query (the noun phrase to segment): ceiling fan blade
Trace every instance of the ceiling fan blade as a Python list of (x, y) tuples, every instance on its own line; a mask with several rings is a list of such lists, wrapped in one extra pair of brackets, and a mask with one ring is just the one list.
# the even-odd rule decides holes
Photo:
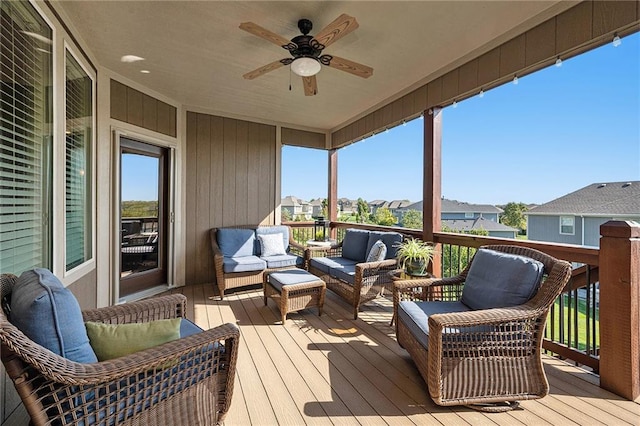
[(325, 46), (325, 48), (334, 42), (348, 34), (359, 27), (359, 25), (355, 18), (346, 14), (342, 14), (313, 37), (320, 43)]
[(316, 77), (314, 74), (313, 76), (307, 77), (302, 77), (305, 96), (312, 96), (317, 94), (317, 82)]
[(287, 39), (260, 26), (254, 23), (250, 22), (245, 22), (240, 24), (239, 28), (264, 39), (277, 45), (284, 48), (291, 43), (290, 40)]
[(250, 80), (254, 79), (276, 69), (277, 69), (285, 65), (279, 60), (278, 60), (247, 73), (243, 75), (243, 78)]
[(335, 56), (333, 56), (330, 62), (329, 67), (350, 73), (351, 74), (364, 78), (369, 78), (373, 73), (373, 68), (365, 65), (361, 64), (342, 58)]

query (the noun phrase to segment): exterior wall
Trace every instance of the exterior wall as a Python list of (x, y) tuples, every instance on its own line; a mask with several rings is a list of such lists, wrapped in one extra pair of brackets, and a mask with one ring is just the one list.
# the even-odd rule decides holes
[(515, 236), (514, 232), (504, 231), (489, 231), (489, 236), (493, 237), (508, 238), (513, 239), (516, 237)]
[(187, 285), (215, 281), (209, 237), (210, 228), (239, 225), (275, 224), (280, 202), (276, 172), (280, 149), (276, 136), (276, 126), (268, 125), (188, 111), (186, 125), (186, 162), (188, 166), (186, 172), (186, 261), (185, 281)]
[(528, 218), (527, 232), (529, 240), (538, 241), (554, 242), (558, 243), (582, 245), (582, 219), (578, 216), (575, 217), (574, 228), (574, 235), (561, 235), (559, 231), (560, 227), (559, 216), (539, 216), (529, 215)]

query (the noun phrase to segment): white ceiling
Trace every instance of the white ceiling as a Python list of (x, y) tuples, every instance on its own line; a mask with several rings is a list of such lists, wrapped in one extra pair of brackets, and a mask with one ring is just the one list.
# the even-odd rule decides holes
[[(333, 130), (481, 53), (490, 49), (575, 4), (571, 1), (388, 1), (384, 2), (342, 1), (252, 2), (234, 1), (108, 1), (60, 1), (79, 38), (85, 42), (98, 64), (189, 107), (237, 117), (256, 118), (310, 129)], [(317, 76), (319, 94), (310, 97), (304, 96), (301, 79), (293, 74), (289, 91), (290, 67), (283, 67), (253, 80), (244, 80), (242, 75), (263, 65), (290, 56), (286, 50), (239, 29), (239, 23), (251, 21), (288, 39), (298, 35), (297, 20), (308, 17), (313, 23), (312, 36), (342, 13), (346, 13), (357, 18), (360, 27), (325, 49), (324, 53), (335, 55), (374, 67), (374, 75), (367, 80), (325, 66)], [(146, 60), (125, 64), (120, 60), (123, 55), (138, 55)], [(150, 70), (149, 74), (139, 73), (143, 69)]]

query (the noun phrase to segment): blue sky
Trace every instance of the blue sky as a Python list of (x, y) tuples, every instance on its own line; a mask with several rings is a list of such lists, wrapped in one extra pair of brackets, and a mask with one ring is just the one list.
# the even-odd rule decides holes
[[(585, 54), (563, 61), (561, 67), (552, 66), (519, 79), (517, 85), (509, 83), (486, 92), (482, 98), (477, 95), (443, 111), (442, 171), (442, 193), (444, 197), (473, 203), (502, 204), (509, 202), (544, 203), (593, 183), (640, 180), (640, 33), (622, 39), (623, 43), (617, 47), (608, 44)], [(422, 197), (422, 160), (423, 120), (417, 119), (338, 151), (338, 197), (353, 198), (419, 201)], [(293, 195), (306, 200), (327, 196), (327, 151), (284, 146), (282, 154), (282, 196)], [(299, 179), (313, 172), (314, 180)]]
[(122, 195), (122, 201), (134, 200), (139, 201), (153, 201), (158, 200), (158, 158), (148, 157), (143, 155), (133, 154), (126, 154), (121, 157), (121, 165), (122, 173), (121, 177)]

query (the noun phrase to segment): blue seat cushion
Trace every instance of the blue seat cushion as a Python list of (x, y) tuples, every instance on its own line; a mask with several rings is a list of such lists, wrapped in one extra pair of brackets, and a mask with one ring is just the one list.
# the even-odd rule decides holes
[(12, 291), (11, 302), (11, 322), (28, 337), (35, 342), (56, 354), (73, 361), (81, 363), (92, 363), (97, 362), (97, 358), (90, 344), (80, 307), (74, 295), (47, 269), (38, 268), (22, 273)]
[(225, 257), (223, 260), (223, 272), (228, 273), (244, 272), (259, 271), (267, 268), (267, 262), (261, 259), (256, 256), (243, 256), (241, 257)]
[(396, 258), (397, 250), (397, 245), (402, 242), (402, 234), (395, 232), (391, 232), (371, 231), (367, 242), (366, 249), (366, 253), (369, 253), (376, 241), (380, 240), (384, 243), (387, 248), (386, 256), (385, 259), (392, 259)]
[(294, 255), (287, 254), (285, 255), (280, 255), (261, 257), (260, 259), (265, 260), (268, 268), (272, 268), (297, 267), (304, 267), (304, 260), (302, 257)]
[(251, 256), (255, 254), (255, 231), (252, 229), (230, 228), (221, 228), (217, 230), (216, 235), (218, 245), (224, 257), (236, 257)]
[(472, 261), (463, 289), (461, 301), (472, 309), (485, 309), (514, 306), (524, 304), (536, 294), (544, 272), (544, 266), (541, 262), (527, 257), (480, 248), (477, 252)]
[(398, 320), (405, 324), (413, 336), (425, 349), (428, 349), (428, 340), (429, 334), (428, 317), (435, 314), (472, 311), (469, 307), (458, 301), (449, 302), (437, 301), (431, 301), (427, 302), (423, 301), (401, 301), (398, 306)]
[(317, 281), (321, 280), (318, 277), (306, 271), (299, 269), (292, 269), (283, 271), (270, 273), (268, 279), (269, 283), (280, 292), (283, 286)]
[(344, 258), (353, 260), (359, 262), (364, 262), (368, 252), (369, 231), (356, 229), (347, 229), (342, 243), (342, 255)]
[(259, 235), (282, 234), (283, 238), (283, 246), (285, 251), (288, 251), (289, 247), (289, 226), (263, 226), (257, 228), (255, 232), (256, 236), (256, 244), (255, 251), (256, 255), (261, 256), (261, 247), (258, 238)]
[(355, 264), (351, 265), (344, 265), (338, 268), (331, 268), (329, 273), (331, 277), (335, 278), (350, 284), (353, 285), (355, 281), (355, 275), (356, 265)]
[(354, 265), (359, 263), (353, 260), (340, 257), (318, 257), (316, 258), (310, 258), (310, 266), (323, 272), (324, 273), (329, 274), (332, 268), (339, 268), (350, 265)]

